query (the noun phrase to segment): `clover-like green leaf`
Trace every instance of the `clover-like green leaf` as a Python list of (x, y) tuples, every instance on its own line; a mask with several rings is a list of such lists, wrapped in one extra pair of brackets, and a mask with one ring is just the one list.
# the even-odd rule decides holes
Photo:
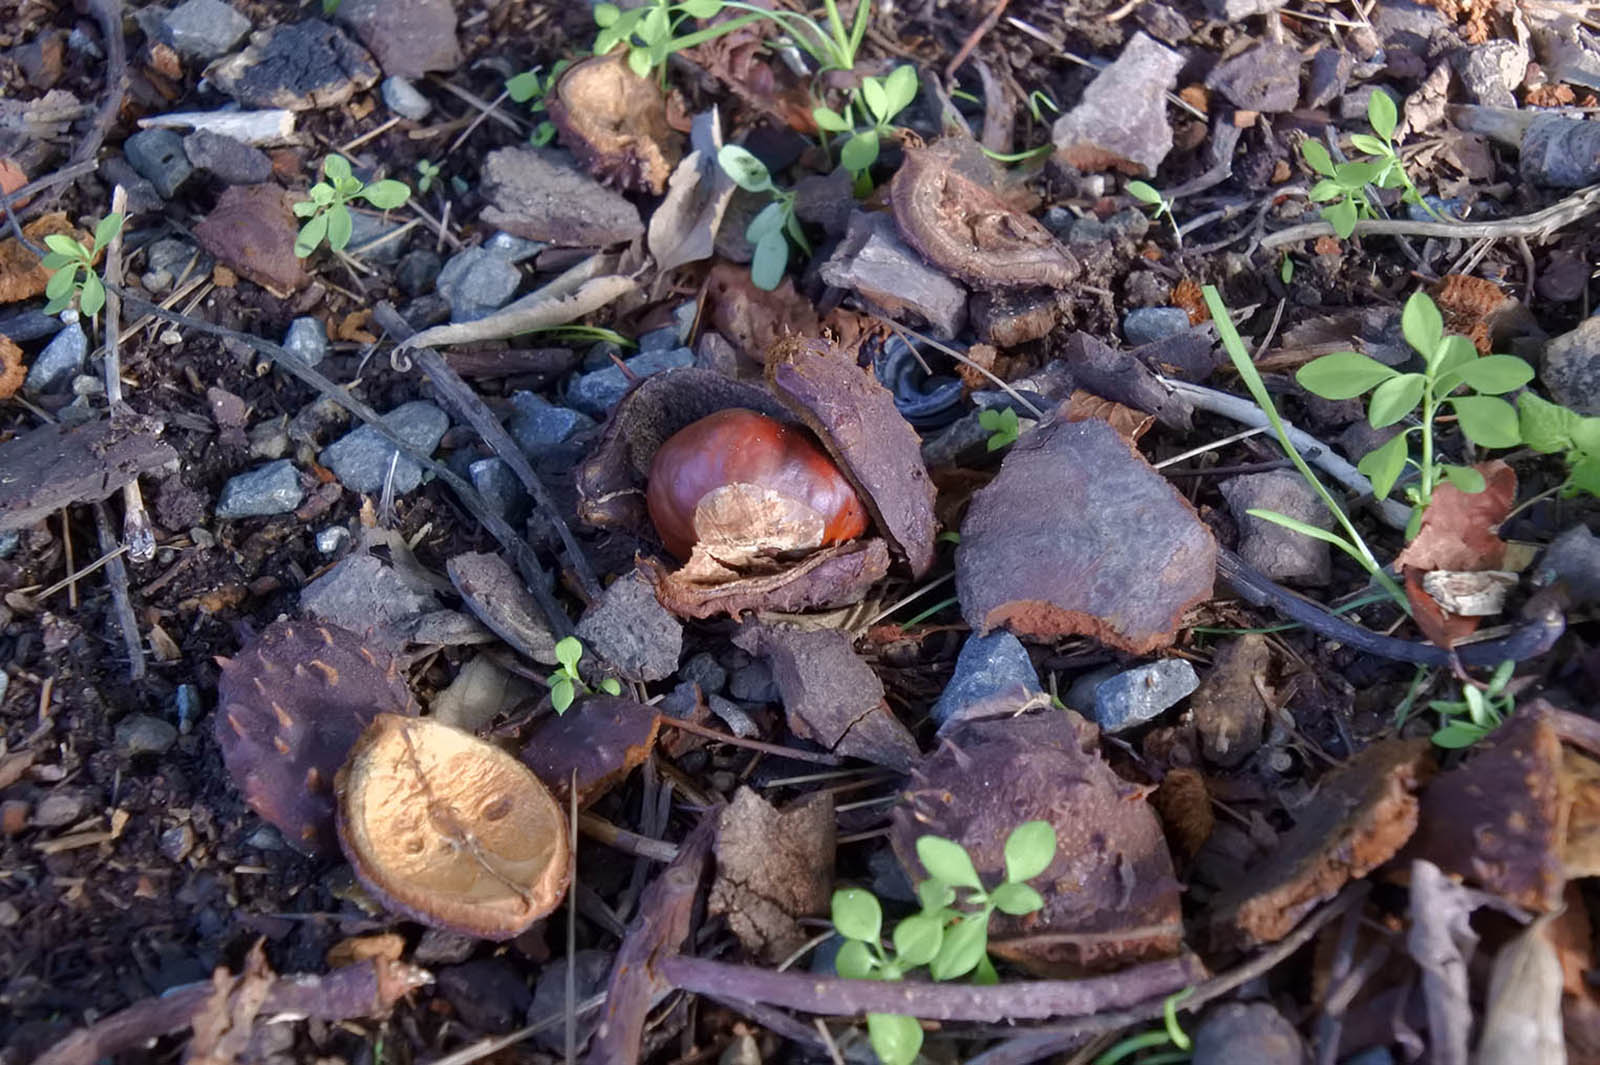
[(1326, 399), (1339, 400), (1353, 398), (1398, 375), (1395, 370), (1366, 355), (1353, 351), (1343, 351), (1322, 356), (1309, 362), (1296, 373), (1297, 382), (1312, 393)]
[(1565, 451), (1573, 447), (1573, 431), (1579, 419), (1578, 415), (1564, 407), (1544, 399), (1531, 392), (1523, 392), (1517, 399), (1519, 418), (1519, 431), (1524, 444), (1542, 453), (1555, 453)]
[(1444, 334), (1442, 316), (1433, 300), (1423, 292), (1417, 291), (1409, 297), (1402, 312), (1401, 322), (1403, 335), (1409, 344), (1426, 359), (1436, 354)]
[(1380, 164), (1357, 161), (1336, 164), (1334, 178), (1348, 189), (1358, 189), (1374, 180), (1380, 172)]
[(1453, 722), (1434, 733), (1431, 738), (1433, 745), (1448, 749), (1459, 749), (1471, 746), (1487, 735), (1487, 730), (1467, 722)]
[(944, 922), (939, 916), (928, 914), (918, 914), (905, 918), (897, 924), (892, 937), (897, 961), (907, 968), (928, 964), (936, 955), (942, 942), (944, 931)]
[(876, 944), (880, 938), (882, 926), (882, 913), (880, 904), (871, 892), (858, 888), (843, 888), (835, 891), (832, 897), (831, 908), (832, 920), (836, 930), (847, 939)]
[(929, 876), (952, 886), (981, 890), (982, 884), (967, 852), (961, 845), (951, 840), (926, 834), (918, 839), (915, 846), (918, 857)]
[(410, 196), (410, 188), (404, 183), (398, 180), (386, 179), (374, 183), (365, 187), (360, 196), (373, 206), (383, 210), (395, 209), (406, 203)]
[(926, 879), (916, 886), (916, 893), (924, 913), (932, 914), (941, 912), (955, 900), (955, 891), (948, 883), (935, 879)]
[(347, 206), (341, 203), (330, 208), (326, 215), (328, 221), (327, 240), (329, 247), (335, 251), (341, 251), (348, 246), (353, 230), (353, 219)]
[(1057, 845), (1057, 838), (1053, 826), (1046, 820), (1032, 820), (1017, 826), (1008, 836), (1004, 845), (1004, 855), (1007, 882), (1021, 883), (1042, 874), (1054, 858)]
[(915, 1061), (923, 1043), (923, 1031), (917, 1020), (909, 1016), (894, 1014), (869, 1013), (866, 1018), (869, 1040), (875, 1053), (882, 1065), (911, 1065)]
[(105, 290), (99, 277), (91, 271), (85, 273), (84, 281), (79, 298), (79, 307), (83, 313), (92, 317), (100, 311), (105, 303)]
[(769, 191), (772, 187), (771, 175), (765, 164), (751, 152), (741, 146), (728, 144), (718, 150), (718, 164), (739, 187), (751, 192)]
[(1322, 212), (1323, 217), (1332, 227), (1336, 235), (1341, 239), (1347, 239), (1353, 234), (1358, 212), (1355, 201), (1347, 195), (1345, 198), (1324, 208)]
[(754, 243), (771, 233), (781, 232), (784, 224), (784, 205), (775, 200), (766, 205), (750, 222), (746, 229), (746, 239)]
[(1567, 411), (1573, 420), (1569, 429), (1574, 448), (1587, 454), (1600, 456), (1600, 417), (1588, 416), (1578, 416), (1573, 412)]
[(1505, 448), (1517, 446), (1520, 442), (1517, 412), (1508, 401), (1492, 396), (1462, 396), (1449, 399), (1455, 411), (1459, 426), (1468, 439), (1482, 447)]
[(523, 103), (541, 93), (543, 88), (537, 70), (529, 70), (514, 76), (505, 82), (504, 87), (507, 94), (514, 102)]
[(1472, 467), (1450, 464), (1444, 464), (1439, 468), (1446, 481), (1461, 491), (1470, 494), (1475, 494), (1483, 491), (1487, 488), (1486, 480), (1480, 471)]
[(1301, 143), (1301, 155), (1314, 172), (1330, 178), (1334, 173), (1334, 166), (1328, 149), (1319, 141), (1308, 139)]
[(874, 128), (856, 133), (846, 142), (841, 150), (840, 157), (841, 164), (850, 172), (858, 174), (866, 172), (876, 160), (879, 153), (879, 144), (878, 133)]
[(916, 72), (913, 66), (907, 64), (895, 68), (884, 80), (884, 87), (887, 99), (888, 117), (892, 117), (911, 104), (916, 97), (919, 87)]
[(324, 158), (323, 167), (323, 175), (335, 183), (353, 176), (350, 162), (342, 156), (335, 154), (331, 154)]
[(886, 122), (891, 116), (888, 106), (888, 97), (881, 79), (869, 76), (863, 78), (860, 85), (861, 96), (871, 114), (881, 123)]
[(79, 268), (75, 265), (69, 268), (58, 269), (47, 281), (45, 289), (46, 296), (53, 300), (69, 298), (74, 289)]
[(316, 202), (309, 200), (295, 202), (292, 206), (293, 213), (298, 217), (308, 217), (314, 214), (319, 210), (319, 206)]
[(1347, 191), (1343, 186), (1333, 179), (1322, 179), (1315, 183), (1307, 194), (1309, 199), (1314, 202), (1323, 203), (1335, 200), (1345, 196)]
[(1415, 410), (1420, 402), (1424, 392), (1426, 380), (1422, 374), (1410, 373), (1395, 376), (1378, 385), (1369, 400), (1368, 411), (1369, 424), (1374, 428), (1382, 428), (1395, 423)]
[(1352, 145), (1359, 150), (1370, 155), (1385, 155), (1389, 149), (1388, 142), (1375, 136), (1364, 134), (1355, 134), (1351, 136)]
[(96, 226), (94, 251), (98, 252), (107, 246), (122, 228), (124, 218), (122, 213), (113, 212), (104, 217)]
[(1008, 883), (997, 886), (993, 892), (992, 899), (998, 909), (1012, 916), (1022, 916), (1043, 909), (1044, 899), (1036, 889), (1024, 883)]
[(595, 5), (592, 13), (597, 26), (604, 28), (612, 26), (618, 19), (621, 13), (620, 9), (615, 3), (603, 2)]
[(1397, 108), (1392, 98), (1387, 93), (1375, 88), (1368, 98), (1368, 118), (1375, 132), (1387, 142), (1392, 142), (1394, 131), (1398, 118)]
[(323, 212), (313, 216), (303, 225), (296, 236), (294, 252), (297, 257), (305, 258), (311, 255), (322, 242), (327, 233), (329, 225), (328, 212)]
[(627, 61), (630, 70), (638, 77), (647, 77), (653, 65), (652, 53), (648, 47), (634, 47), (629, 50)]
[(848, 938), (840, 948), (835, 958), (835, 969), (839, 976), (848, 979), (876, 979), (878, 962), (865, 942)]
[(583, 654), (583, 647), (581, 642), (576, 636), (567, 636), (556, 643), (554, 649), (555, 657), (563, 669), (570, 675), (576, 675), (578, 666)]
[(70, 265), (77, 265), (80, 261), (75, 256), (54, 252), (48, 252), (40, 261), (40, 265), (47, 270), (58, 271)]
[(751, 280), (759, 288), (765, 291), (774, 291), (782, 281), (787, 265), (789, 250), (788, 242), (781, 229), (764, 234), (756, 243), (751, 264)]
[(1425, 357), (1425, 361), (1434, 377), (1437, 395), (1446, 395), (1460, 384), (1460, 378), (1454, 373), (1464, 366), (1478, 359), (1478, 352), (1470, 339), (1459, 334), (1449, 334), (1441, 340), (1431, 355)]
[(691, 17), (704, 20), (715, 17), (723, 8), (723, 0), (682, 0), (678, 6), (683, 12)]
[(929, 970), (934, 979), (942, 981), (956, 979), (972, 971), (986, 952), (988, 913), (975, 913), (966, 915), (946, 929), (937, 954), (929, 964)]
[(571, 679), (565, 676), (561, 676), (552, 681), (550, 688), (550, 699), (552, 707), (559, 715), (564, 713), (573, 703), (575, 696), (575, 687)]
[(1526, 385), (1535, 375), (1531, 365), (1521, 358), (1509, 355), (1490, 355), (1475, 360), (1455, 370), (1455, 375), (1463, 383), (1480, 393), (1491, 395), (1500, 395)]
[(1145, 204), (1158, 206), (1162, 204), (1164, 199), (1160, 192), (1152, 186), (1145, 182), (1137, 180), (1126, 182), (1125, 191), (1137, 200)]
[(1371, 480), (1375, 497), (1380, 500), (1387, 497), (1404, 470), (1409, 456), (1408, 433), (1400, 432), (1386, 443), (1363, 456), (1357, 465), (1357, 469)]
[(621, 695), (622, 690), (620, 680), (614, 677), (607, 677), (602, 680), (599, 686), (601, 690), (610, 695), (615, 696)]
[(830, 108), (818, 105), (812, 112), (813, 118), (819, 128), (827, 132), (847, 132), (851, 127), (842, 115)]
[(48, 234), (43, 237), (43, 244), (52, 251), (75, 260), (87, 258), (81, 244), (71, 237), (64, 234)]

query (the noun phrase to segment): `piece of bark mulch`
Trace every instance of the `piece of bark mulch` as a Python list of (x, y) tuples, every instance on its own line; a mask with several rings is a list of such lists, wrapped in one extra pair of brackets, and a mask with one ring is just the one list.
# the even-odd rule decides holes
[(1332, 897), (1350, 880), (1360, 878), (1393, 857), (1417, 830), (1419, 801), (1414, 792), (1431, 768), (1430, 746), (1427, 740), (1384, 740), (1372, 745), (1320, 782), (1315, 796), (1270, 857), (1213, 902), (1211, 932), (1217, 947), (1247, 947), (1281, 940), (1314, 906)]
[(177, 453), (159, 437), (160, 427), (141, 419), (102, 419), (69, 429), (59, 424), (46, 424), (0, 445), (0, 532), (30, 527), (69, 504), (103, 500), (139, 476), (177, 462)]
[(1137, 655), (1171, 645), (1184, 612), (1211, 596), (1216, 562), (1216, 541), (1185, 499), (1104, 421), (1051, 422), (1014, 443), (994, 481), (975, 495), (963, 525), (956, 557), (957, 592), (965, 619), (974, 631), (985, 634), (1002, 625), (1022, 637), (1048, 641), (1065, 635), (1082, 634)]
[(748, 951), (769, 964), (779, 964), (810, 938), (797, 919), (827, 915), (832, 891), (836, 833), (833, 795), (820, 791), (780, 811), (749, 788), (741, 786), (730, 805), (721, 812), (715, 849), (716, 873), (708, 901), (709, 914), (727, 916), (729, 927)]
[(579, 805), (586, 808), (615, 786), (648, 757), (658, 735), (660, 720), (654, 709), (627, 698), (595, 694), (579, 700), (564, 713), (543, 719), (530, 736), (519, 757), (566, 807), (575, 771)]
[(734, 635), (734, 644), (749, 653), (767, 658), (781, 695), (789, 725), (797, 736), (814, 741), (836, 754), (854, 757), (902, 771), (909, 770), (921, 753), (907, 728), (892, 714), (884, 698), (884, 688), (873, 669), (853, 651), (848, 635), (837, 629), (806, 631), (781, 626), (751, 624)]

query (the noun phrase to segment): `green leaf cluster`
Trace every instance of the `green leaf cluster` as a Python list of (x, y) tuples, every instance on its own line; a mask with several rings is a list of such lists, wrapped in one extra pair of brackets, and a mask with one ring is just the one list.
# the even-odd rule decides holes
[[(571, 60), (561, 60), (552, 67), (548, 74), (541, 77), (540, 68), (534, 68), (516, 75), (504, 82), (507, 96), (515, 102), (528, 104), (530, 112), (537, 114), (547, 111), (547, 97), (557, 80), (570, 64)], [(537, 148), (550, 144), (556, 134), (556, 127), (549, 118), (543, 118), (530, 136), (530, 143)]]
[[(853, 888), (837, 890), (831, 900), (834, 929), (846, 940), (835, 961), (839, 975), (847, 978), (898, 981), (913, 969), (926, 965), (934, 980), (952, 980), (971, 975), (976, 984), (998, 984), (998, 976), (987, 954), (988, 924), (996, 911), (1019, 917), (1043, 908), (1044, 900), (1026, 881), (1042, 874), (1054, 858), (1057, 842), (1052, 826), (1043, 820), (1026, 822), (1011, 832), (1004, 845), (1005, 881), (986, 891), (966, 850), (954, 841), (930, 835), (919, 838), (915, 850), (929, 877), (916, 887), (921, 911), (898, 922), (892, 935), (892, 952), (881, 944), (883, 917), (881, 905), (869, 891)], [(916, 1019), (902, 1014), (867, 1014), (868, 1034), (875, 1052), (883, 1065), (910, 1065), (920, 1049), (924, 1035)]]
[(434, 183), (438, 180), (440, 173), (440, 166), (430, 160), (423, 159), (416, 162), (416, 170), (419, 176), (417, 187), (420, 192), (425, 193), (429, 191)]
[(773, 198), (750, 222), (746, 230), (746, 237), (754, 246), (751, 273), (752, 282), (761, 289), (771, 292), (781, 282), (788, 263), (791, 241), (808, 255), (811, 250), (795, 211), (795, 192), (776, 187), (766, 165), (748, 150), (738, 145), (724, 145), (718, 152), (718, 164), (740, 188), (753, 193), (770, 193)]
[(1009, 408), (985, 408), (979, 412), (979, 425), (990, 433), (987, 443), (987, 450), (991, 452), (1010, 446), (1018, 439), (1020, 428), (1019, 417), (1015, 410)]
[(1441, 715), (1442, 725), (1430, 738), (1435, 745), (1451, 749), (1468, 747), (1495, 730), (1514, 712), (1515, 698), (1505, 691), (1515, 669), (1515, 662), (1507, 661), (1498, 666), (1488, 683), (1481, 687), (1469, 681), (1464, 681), (1461, 700), (1433, 700), (1428, 706)]
[(1600, 498), (1600, 418), (1583, 416), (1528, 391), (1518, 397), (1519, 430), (1524, 444), (1540, 452), (1563, 454), (1568, 466), (1568, 475), (1562, 487), (1562, 494), (1569, 497), (1584, 492)]
[(1403, 189), (1402, 201), (1416, 204), (1441, 221), (1440, 216), (1422, 197), (1405, 171), (1394, 135), (1399, 116), (1393, 101), (1385, 92), (1374, 90), (1368, 100), (1368, 120), (1376, 135), (1356, 134), (1350, 137), (1351, 145), (1366, 157), (1335, 165), (1327, 148), (1315, 140), (1305, 140), (1300, 148), (1304, 160), (1321, 178), (1309, 192), (1309, 199), (1324, 204), (1320, 212), (1341, 239), (1347, 239), (1353, 232), (1357, 219), (1374, 217), (1375, 213), (1367, 186), (1383, 189)]
[[(878, 158), (882, 139), (892, 133), (894, 118), (915, 99), (919, 87), (914, 67), (902, 65), (883, 78), (864, 77), (841, 112), (825, 106), (814, 107), (812, 114), (819, 128), (826, 133), (850, 134), (840, 151), (840, 163), (856, 177), (858, 186)], [(864, 128), (856, 129), (858, 112)]]
[(292, 208), (296, 216), (307, 219), (297, 235), (294, 251), (298, 258), (309, 257), (325, 240), (333, 251), (343, 250), (349, 244), (353, 223), (348, 204), (358, 198), (383, 211), (400, 207), (409, 200), (410, 190), (402, 181), (381, 180), (368, 185), (353, 174), (350, 162), (340, 155), (328, 155), (323, 162), (324, 180), (312, 186), (308, 193), (309, 199), (295, 203)]
[[(1376, 497), (1385, 498), (1408, 467), (1416, 468), (1419, 478), (1406, 492), (1419, 517), (1437, 485), (1445, 480), (1466, 492), (1483, 491), (1484, 479), (1474, 468), (1435, 461), (1434, 422), (1441, 409), (1450, 408), (1464, 436), (1482, 448), (1516, 447), (1522, 440), (1517, 409), (1500, 396), (1525, 386), (1535, 374), (1527, 361), (1508, 355), (1480, 356), (1468, 337), (1445, 333), (1441, 313), (1426, 293), (1416, 292), (1408, 299), (1401, 316), (1402, 331), (1408, 344), (1423, 358), (1423, 372), (1403, 373), (1352, 350), (1323, 356), (1302, 367), (1295, 377), (1310, 392), (1327, 399), (1350, 399), (1368, 393), (1368, 421), (1375, 429), (1393, 425), (1421, 410), (1418, 424), (1407, 426), (1387, 443), (1362, 457), (1357, 468), (1372, 481)], [(1412, 458), (1410, 440), (1414, 434), (1420, 439), (1420, 457)]]
[(94, 260), (122, 228), (124, 217), (121, 213), (112, 213), (104, 217), (95, 227), (93, 249), (87, 248), (74, 238), (63, 234), (48, 234), (42, 239), (49, 251), (41, 260), (42, 267), (53, 272), (46, 285), (45, 293), (48, 301), (44, 310), (46, 314), (56, 314), (67, 308), (77, 295), (80, 311), (92, 317), (103, 308), (105, 301), (104, 285), (94, 270)]
[[(560, 668), (551, 676), (549, 689), (552, 707), (560, 714), (564, 714), (579, 694), (590, 694), (591, 690), (580, 677), (578, 666), (584, 654), (582, 642), (576, 637), (568, 636), (557, 642), (554, 649)], [(600, 690), (614, 696), (621, 694), (620, 682), (615, 678), (608, 677), (601, 681)]]
[(595, 4), (593, 14), (599, 30), (593, 48), (594, 55), (606, 55), (619, 45), (626, 45), (628, 66), (639, 78), (659, 69), (664, 80), (666, 59), (674, 52), (693, 47), (731, 32), (759, 18), (758, 14), (750, 14), (679, 36), (678, 31), (688, 19), (709, 20), (727, 8), (741, 6), (718, 0), (653, 0), (639, 7), (624, 11), (612, 3)]

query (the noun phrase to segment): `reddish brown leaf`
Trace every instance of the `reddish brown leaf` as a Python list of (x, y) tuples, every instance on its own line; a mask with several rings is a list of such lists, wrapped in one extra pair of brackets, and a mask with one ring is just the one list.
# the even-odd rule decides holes
[(1417, 624), (1433, 643), (1447, 648), (1475, 630), (1480, 619), (1447, 613), (1422, 587), (1421, 574), (1432, 570), (1477, 571), (1498, 569), (1503, 562), (1506, 545), (1494, 531), (1515, 505), (1516, 474), (1506, 463), (1496, 460), (1476, 466), (1487, 482), (1484, 492), (1467, 493), (1447, 483), (1436, 488), (1417, 535), (1395, 560), (1404, 574), (1406, 591)]

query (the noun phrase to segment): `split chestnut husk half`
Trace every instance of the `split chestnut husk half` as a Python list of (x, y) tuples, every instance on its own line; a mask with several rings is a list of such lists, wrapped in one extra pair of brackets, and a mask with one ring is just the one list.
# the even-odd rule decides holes
[(869, 373), (826, 341), (791, 337), (779, 341), (770, 355), (765, 387), (694, 367), (667, 371), (642, 380), (618, 403), (595, 450), (578, 468), (579, 514), (590, 525), (637, 535), (645, 544), (660, 542), (683, 566), (646, 560), (661, 603), (680, 616), (697, 618), (755, 610), (792, 612), (853, 604), (890, 571), (891, 558), (914, 577), (925, 573), (932, 563), (936, 530), (933, 487), (921, 459), (919, 437), (895, 408), (892, 394)]

